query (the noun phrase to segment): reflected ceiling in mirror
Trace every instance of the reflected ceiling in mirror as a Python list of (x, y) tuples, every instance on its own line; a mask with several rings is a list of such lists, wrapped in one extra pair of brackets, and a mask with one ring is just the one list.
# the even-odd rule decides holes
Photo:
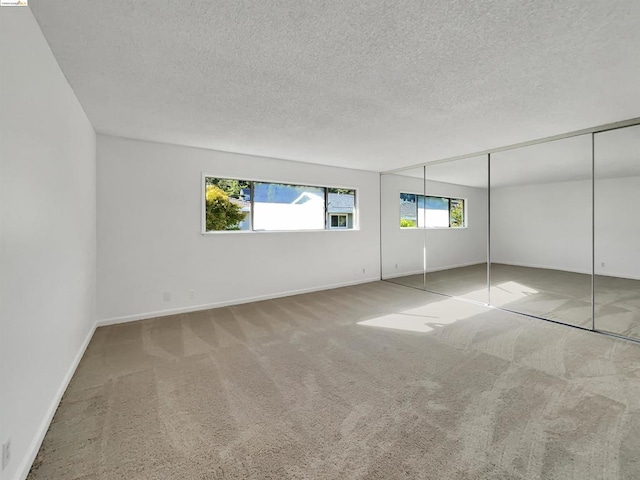
[[(573, 137), (496, 153), (491, 155), (491, 187), (500, 187), (557, 183), (580, 180), (589, 180), (591, 176), (591, 134)], [(499, 169), (494, 167), (499, 161)]]
[(427, 165), (427, 180), (458, 185), (480, 188), (486, 188), (488, 182), (487, 159), (487, 155), (482, 155), (463, 159)]
[(596, 134), (594, 139), (595, 143), (595, 178), (600, 179), (630, 177), (635, 177), (640, 176), (640, 126), (633, 126)]

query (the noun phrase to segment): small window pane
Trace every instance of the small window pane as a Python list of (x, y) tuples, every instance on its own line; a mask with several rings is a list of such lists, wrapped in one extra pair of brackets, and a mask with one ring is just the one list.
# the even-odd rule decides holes
[[(330, 228), (354, 228), (355, 210), (355, 190), (334, 188), (328, 188), (327, 197), (328, 202), (327, 207), (327, 213), (329, 214), (331, 221)], [(335, 217), (336, 219), (337, 225), (333, 224)]]
[(250, 230), (250, 210), (251, 206), (250, 197), (250, 181), (212, 177), (205, 177), (205, 215), (206, 231)]
[(317, 187), (270, 183), (254, 182), (254, 199), (253, 226), (254, 230), (286, 231), (291, 230), (321, 230), (325, 228), (325, 207), (324, 188)]
[(400, 227), (405, 228), (413, 228), (417, 227), (417, 195), (414, 194), (400, 193)]
[(450, 226), (453, 228), (459, 228), (465, 226), (464, 219), (464, 199), (451, 199), (450, 220)]
[(339, 228), (343, 229), (350, 228), (349, 226), (348, 228), (348, 219), (347, 215), (331, 215), (330, 220), (331, 229), (332, 228)]
[[(425, 217), (424, 222), (426, 227), (449, 227), (449, 199), (440, 197), (426, 197), (426, 201), (423, 202), (419, 202), (419, 220), (426, 203)], [(421, 197), (422, 200), (425, 197)]]

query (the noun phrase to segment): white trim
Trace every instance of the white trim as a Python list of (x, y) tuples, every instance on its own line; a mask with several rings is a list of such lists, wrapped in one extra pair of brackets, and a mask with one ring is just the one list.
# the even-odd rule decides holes
[[(203, 171), (201, 171), (204, 186), (204, 179), (208, 177), (214, 178), (235, 180), (262, 183), (272, 183), (299, 187), (324, 188), (331, 188), (351, 190), (356, 190), (356, 197), (358, 188), (351, 185), (319, 184), (315, 183), (309, 185), (306, 181), (286, 180), (281, 179), (277, 180), (267, 177), (261, 177), (258, 179), (239, 176), (234, 175), (208, 174)], [(262, 158), (272, 158), (270, 157), (259, 157)], [(343, 167), (334, 167), (337, 168), (345, 168)], [(378, 173), (374, 172), (370, 171), (370, 173)]]
[[(348, 225), (348, 215), (350, 214), (344, 213), (328, 213), (329, 217), (329, 222), (328, 230), (346, 230), (350, 229)], [(335, 227), (332, 225), (332, 221), (333, 217), (345, 217), (345, 226), (335, 226)]]
[(62, 398), (90, 342), (97, 327), (97, 323), (94, 323), (87, 335), (61, 383), (41, 423), (36, 436), (27, 450), (27, 456), (23, 458), (22, 462), (16, 470), (15, 480), (22, 480), (26, 479), (39, 451), (43, 441)]
[(468, 228), (467, 226), (461, 227), (401, 227), (400, 225), (399, 229), (404, 231), (409, 230), (414, 230), (418, 231), (425, 230), (463, 230)]
[(531, 264), (522, 263), (499, 261), (492, 261), (491, 264), (499, 264), (511, 266), (530, 268), (544, 269), (569, 272), (571, 273), (584, 274), (591, 276), (592, 273), (590, 269), (588, 270), (580, 270), (576, 269), (560, 268), (558, 266), (554, 266)]
[(453, 269), (458, 268), (462, 268), (470, 266), (478, 265), (487, 263), (486, 261), (482, 261), (478, 262), (476, 261), (474, 262), (470, 262), (461, 264), (457, 264), (448, 266), (438, 267), (427, 269), (427, 273)]
[[(431, 273), (439, 271), (454, 269), (477, 265), (486, 264), (486, 261), (481, 261), (479, 262), (472, 262), (466, 263), (447, 266), (430, 268), (426, 270), (426, 273)], [(406, 276), (419, 274), (423, 274), (425, 272), (421, 269), (412, 271), (400, 273), (395, 273), (392, 275), (383, 276), (382, 280), (384, 280)]]
[(331, 232), (360, 231), (360, 228), (332, 228), (334, 229), (292, 230), (230, 230), (210, 231), (199, 234), (203, 236), (216, 235), (226, 235), (233, 234), (231, 235), (244, 234), (260, 234), (267, 233), (265, 234), (304, 233)]
[[(569, 272), (572, 273), (582, 274), (591, 276), (591, 271), (571, 269), (540, 265), (519, 263), (511, 262), (498, 261), (491, 263), (518, 267), (544, 269)], [(469, 263), (440, 267), (427, 269), (427, 273), (482, 264), (487, 262), (473, 262)], [(598, 276), (614, 277), (623, 279), (636, 280), (640, 280), (640, 276), (635, 276), (626, 274), (606, 273), (596, 272), (595, 275)], [(424, 273), (422, 269), (400, 273), (395, 273), (392, 275), (387, 275), (382, 278), (383, 280)]]
[[(459, 230), (468, 228), (468, 204), (469, 202), (467, 197), (453, 197), (427, 193), (416, 193), (402, 189), (400, 189), (397, 196), (398, 200), (398, 217), (399, 215), (398, 228), (402, 230)], [(462, 200), (464, 205), (463, 216), (463, 226), (457, 227), (453, 227), (449, 226), (445, 227), (431, 226), (419, 226), (419, 205), (418, 198), (416, 198), (416, 212), (417, 214), (415, 227), (403, 227), (399, 224), (402, 219), (402, 215), (400, 197), (401, 194), (415, 195), (417, 196), (437, 198), (445, 198), (449, 200)], [(422, 211), (427, 212), (426, 201), (425, 200), (425, 207)], [(455, 184), (447, 184), (449, 185), (460, 186)], [(480, 187), (467, 187), (470, 188), (482, 188)], [(426, 217), (422, 220), (426, 223)], [(427, 184), (431, 181), (427, 179)], [(416, 179), (420, 177), (412, 177)], [(437, 182), (441, 184), (445, 182)]]
[(380, 281), (381, 279), (377, 277), (368, 277), (364, 279), (302, 289), (288, 291), (271, 294), (248, 297), (212, 303), (193, 306), (187, 306), (164, 310), (103, 319), (97, 321), (97, 326), (99, 327), (118, 324), (159, 317), (223, 307), (237, 305), (259, 301), (285, 297), (326, 290), (372, 282)]
[(618, 274), (609, 272), (605, 273), (600, 272), (596, 272), (595, 275), (598, 276), (614, 277), (617, 278), (631, 280), (640, 280), (640, 275)]
[[(583, 274), (591, 276), (592, 273), (591, 270), (581, 270), (562, 268), (551, 266), (518, 263), (512, 262), (504, 262), (498, 261), (492, 263), (529, 268), (547, 269), (551, 270), (562, 271), (573, 273)], [(640, 275), (638, 276), (631, 275), (625, 274), (618, 274), (614, 272), (606, 272), (606, 273), (597, 271), (598, 267), (596, 267), (595, 275), (598, 276), (614, 277), (624, 279), (636, 280), (640, 280)]]
[(425, 273), (424, 272), (421, 268), (420, 270), (408, 271), (410, 272), (395, 273), (392, 275), (387, 275), (382, 277), (382, 280), (386, 280), (406, 276), (421, 274)]
[[(311, 232), (335, 230), (345, 230), (343, 229), (332, 229), (327, 226), (326, 213), (325, 216), (325, 227), (321, 229), (272, 230), (253, 230), (253, 211), (248, 212), (251, 219), (249, 230), (232, 230), (206, 231), (206, 178), (217, 178), (244, 181), (252, 183), (272, 183), (300, 187), (321, 188), (325, 189), (325, 200), (326, 202), (326, 194), (328, 189), (342, 189), (354, 191), (354, 210), (353, 214), (352, 227), (345, 229), (352, 230), (360, 230), (359, 219), (359, 188), (351, 186), (321, 185), (308, 185), (304, 182), (300, 183), (287, 181), (269, 180), (262, 179), (258, 180), (254, 179), (250, 180), (245, 177), (227, 176), (207, 174), (201, 171), (201, 235), (217, 234), (224, 233), (228, 234), (270, 232)], [(254, 202), (252, 197), (251, 203), (252, 207)], [(327, 207), (325, 203), (325, 213)]]

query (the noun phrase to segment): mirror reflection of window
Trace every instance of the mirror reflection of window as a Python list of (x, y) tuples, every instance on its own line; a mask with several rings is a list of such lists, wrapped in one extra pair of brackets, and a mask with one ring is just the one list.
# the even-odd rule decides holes
[(417, 194), (400, 193), (400, 227), (405, 228), (415, 228), (418, 224), (417, 217), (418, 213), (417, 206)]

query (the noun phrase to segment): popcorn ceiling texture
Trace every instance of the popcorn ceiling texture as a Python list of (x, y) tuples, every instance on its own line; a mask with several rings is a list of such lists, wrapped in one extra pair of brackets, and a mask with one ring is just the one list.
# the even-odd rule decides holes
[(30, 6), (62, 68), (97, 131), (122, 136), (317, 163), (374, 170), (384, 170), (486, 149), (640, 116), (640, 3), (636, 0), (548, 0), (426, 1), (373, 0), (357, 2), (331, 1), (193, 1), (31, 0)]

